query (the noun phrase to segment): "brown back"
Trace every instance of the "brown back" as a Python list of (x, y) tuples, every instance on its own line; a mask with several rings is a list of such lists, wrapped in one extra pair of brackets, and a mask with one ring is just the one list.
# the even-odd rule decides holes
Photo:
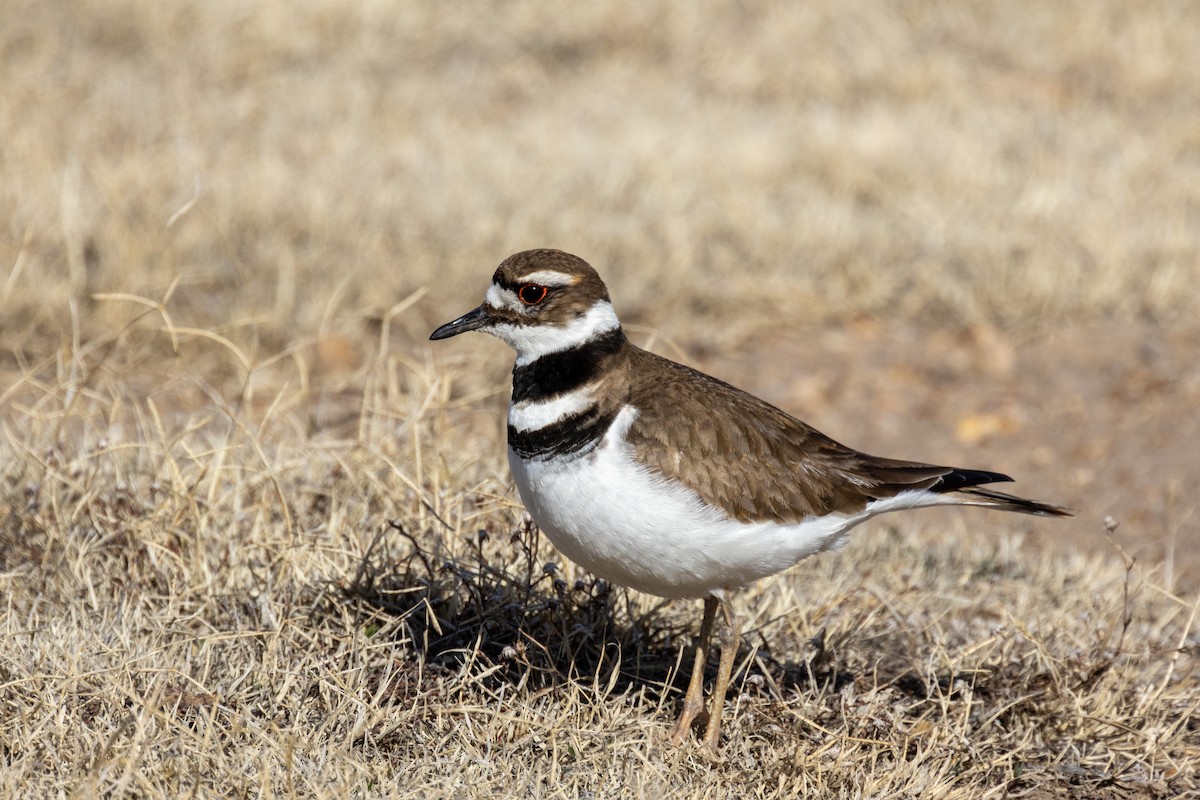
[(631, 380), (629, 402), (641, 412), (627, 435), (639, 459), (664, 476), (682, 482), (694, 489), (706, 503), (724, 508), (739, 521), (797, 522), (807, 517), (835, 512), (851, 514), (862, 510), (870, 500), (894, 496), (901, 491), (927, 489), (955, 470), (945, 467), (873, 457), (846, 447), (779, 409), (717, 379), (630, 345)]

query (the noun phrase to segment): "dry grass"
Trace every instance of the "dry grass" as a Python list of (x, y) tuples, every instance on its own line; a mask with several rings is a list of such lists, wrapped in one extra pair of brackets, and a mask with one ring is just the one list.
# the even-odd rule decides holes
[(3, 1), (0, 11), (0, 587), (0, 796), (532, 796), (1171, 797), (1194, 791), (1200, 747), (1196, 601), (1162, 589), (1110, 550), (1100, 555), (1049, 554), (1024, 545), (1019, 521), (934, 514), (862, 530), (848, 549), (766, 582), (738, 599), (750, 627), (721, 759), (662, 744), (679, 696), (678, 647), (695, 630), (697, 609), (607, 589), (565, 564), (521, 520), (501, 454), (505, 360), (494, 343), (430, 351), (427, 331), (475, 302), (495, 261), (521, 247), (564, 246), (601, 266), (627, 319), (694, 346), (731, 345), (753, 328), (860, 316), (1029, 326), (1133, 314), (1168, 324), (1200, 314), (1200, 143), (1195, 114), (1197, 7), (1192, 3), (922, 4), (776, 4), (755, 13), (714, 4), (602, 4), (565, 16), (551, 3), (270, 4)]
[(663, 742), (682, 688), (675, 658), (698, 612), (607, 589), (565, 564), (524, 524), (493, 455), (442, 449), (456, 435), (442, 377), (422, 389), (429, 411), (413, 410), (410, 394), (380, 387), (366, 397), (357, 436), (300, 436), (284, 417), (214, 414), (208, 422), (156, 420), (150, 410), (80, 401), (67, 444), (42, 446), (61, 419), (45, 399), (25, 441), (8, 425), (1, 571), (7, 592), (0, 653), (0, 795), (177, 796), (194, 791), (242, 796), (778, 796), (1064, 796), (1165, 797), (1196, 788), (1200, 703), (1194, 672), (1197, 609), (1104, 558), (1052, 556), (1024, 547), (1020, 536), (969, 537), (957, 518), (943, 517), (944, 531), (915, 538), (906, 529), (864, 531), (843, 554), (811, 562), (739, 598), (751, 631), (739, 667), (727, 742), (719, 761)]

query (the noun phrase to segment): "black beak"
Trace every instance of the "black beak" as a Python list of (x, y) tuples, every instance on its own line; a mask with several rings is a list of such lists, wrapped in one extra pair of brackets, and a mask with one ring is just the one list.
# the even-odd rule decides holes
[(487, 324), (490, 318), (484, 306), (481, 306), (438, 328), (430, 336), (430, 340), (439, 340), (451, 337), (461, 333), (477, 329)]

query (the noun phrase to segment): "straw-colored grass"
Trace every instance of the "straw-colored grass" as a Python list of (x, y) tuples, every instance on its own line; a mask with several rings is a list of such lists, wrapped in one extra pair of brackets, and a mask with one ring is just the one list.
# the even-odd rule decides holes
[(1053, 555), (1026, 547), (1017, 534), (977, 535), (955, 516), (915, 537), (909, 526), (866, 529), (840, 554), (813, 561), (738, 598), (749, 632), (738, 666), (726, 743), (717, 761), (696, 747), (670, 748), (664, 739), (683, 686), (676, 655), (694, 630), (698, 606), (668, 606), (603, 586), (560, 560), (521, 519), (494, 454), (445, 447), (460, 434), (439, 378), (412, 391), (429, 399), (424, 412), (380, 380), (361, 407), (361, 428), (348, 438), (299, 434), (291, 418), (214, 412), (208, 421), (158, 418), (154, 403), (122, 409), (88, 397), (79, 400), (67, 444), (45, 444), (61, 418), (45, 400), (26, 439), (7, 424), (2, 576), (6, 589), (0, 668), (0, 794), (7, 796), (179, 796), (191, 793), (243, 796), (796, 796), (942, 797), (1077, 796), (1168, 797), (1196, 787), (1198, 695), (1195, 686), (1196, 606), (1165, 593), (1110, 557)]
[(564, 561), (524, 521), (502, 458), (506, 355), (483, 340), (431, 349), (428, 330), (476, 303), (494, 263), (518, 248), (561, 245), (599, 265), (640, 341), (659, 331), (694, 352), (740, 346), (749, 331), (874, 317), (899, 326), (953, 321), (1041, 331), (1060, 322), (1136, 316), (1179, 327), (1200, 314), (1200, 132), (1195, 111), (1200, 16), (1194, 3), (800, 4), (610, 3), (564, 12), (553, 3), (166, 4), (137, 0), (65, 2), (0, 1), (0, 778), (2, 797), (797, 797), (1175, 797), (1200, 790), (1200, 691), (1196, 689), (1197, 601), (1124, 560), (1117, 544), (1078, 554), (1029, 546), (1027, 520), (937, 512), (863, 527), (844, 551), (808, 562), (737, 597), (747, 625), (720, 758), (664, 743), (683, 685), (678, 652), (696, 631), (698, 609), (609, 588)]

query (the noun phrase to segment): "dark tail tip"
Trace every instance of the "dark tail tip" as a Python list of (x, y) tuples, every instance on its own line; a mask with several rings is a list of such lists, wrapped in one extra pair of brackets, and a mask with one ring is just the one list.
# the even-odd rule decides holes
[(929, 490), (938, 493), (955, 493), (962, 498), (964, 503), (1003, 510), (1049, 517), (1064, 517), (1075, 515), (1072, 510), (978, 487), (984, 484), (1014, 481), (1010, 476), (1000, 473), (979, 470), (955, 469), (941, 477)]
[(1001, 473), (979, 470), (960, 469), (956, 468), (942, 476), (929, 490), (938, 493), (955, 491), (984, 484), (1003, 482), (1013, 482), (1014, 478)]

